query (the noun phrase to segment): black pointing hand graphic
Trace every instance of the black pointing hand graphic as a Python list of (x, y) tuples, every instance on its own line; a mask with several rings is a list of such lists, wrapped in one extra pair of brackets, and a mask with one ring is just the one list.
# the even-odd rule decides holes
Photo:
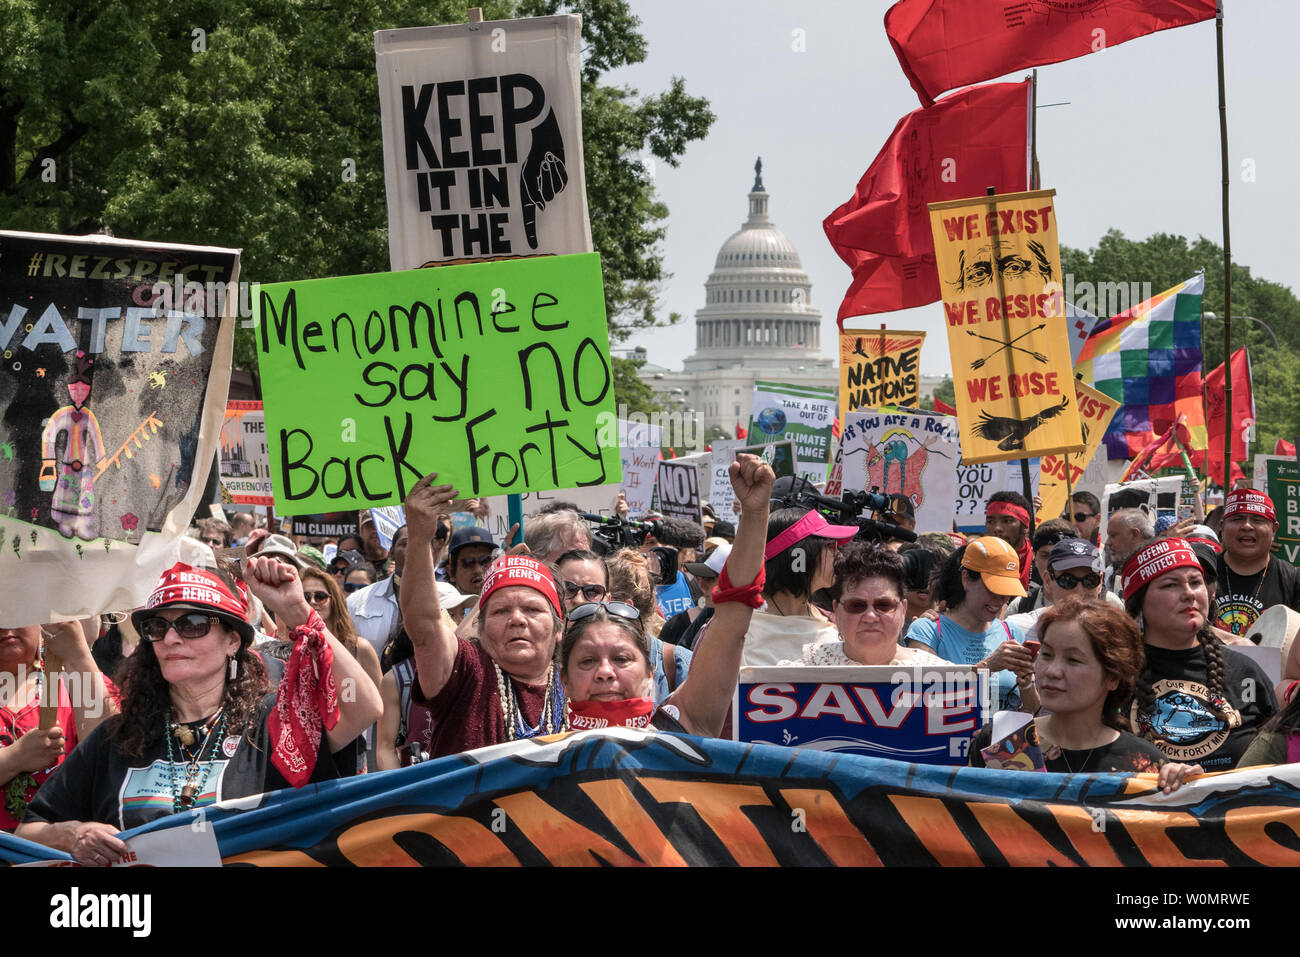
[(538, 245), (536, 224), (537, 210), (544, 209), (565, 187), (568, 181), (563, 142), (553, 108), (547, 116), (533, 131), (531, 146), (520, 173), (520, 191), (526, 237), (530, 247), (536, 249)]

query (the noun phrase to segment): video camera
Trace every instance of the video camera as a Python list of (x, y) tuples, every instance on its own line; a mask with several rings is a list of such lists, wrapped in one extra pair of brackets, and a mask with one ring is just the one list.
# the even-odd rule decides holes
[[(892, 518), (895, 514), (889, 496), (880, 493), (875, 486), (869, 491), (847, 491), (838, 499), (822, 495), (812, 483), (805, 479), (787, 476), (777, 480), (773, 488), (772, 499), (774, 506), (816, 509), (833, 524), (857, 526), (859, 531), (854, 540), (880, 542), (892, 539), (905, 542), (917, 541), (916, 533), (897, 524)], [(883, 517), (884, 521), (862, 516), (867, 511)]]

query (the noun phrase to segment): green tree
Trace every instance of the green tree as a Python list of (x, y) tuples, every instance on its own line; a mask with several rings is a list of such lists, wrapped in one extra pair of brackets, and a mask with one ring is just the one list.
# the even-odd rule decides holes
[(956, 402), (955, 397), (955, 385), (951, 376), (947, 376), (935, 388), (929, 407), (932, 411), (934, 407), (934, 399), (938, 399), (944, 401), (951, 407), (955, 407)]
[(613, 378), (616, 402), (621, 414), (624, 408), (628, 413), (639, 412), (648, 415), (666, 408), (651, 388), (638, 377), (637, 372), (645, 363), (645, 359), (630, 359), (613, 356), (612, 360), (613, 366)]
[[(89, 5), (60, 0), (0, 0), (0, 221), (6, 228), (65, 233), (107, 232), (144, 239), (241, 247), (243, 279), (266, 282), (381, 271), (388, 269), (385, 192), (372, 34), (377, 29), (463, 21), (465, 6), (444, 1), (377, 0), (320, 6), (257, 0), (180, 0), (162, 5), (138, 0)], [(601, 73), (645, 58), (645, 43), (625, 0), (502, 0), (482, 4), (487, 20), (570, 11), (583, 14), (582, 80), (586, 173), (595, 249), (602, 255), (611, 339), (618, 342), (633, 329), (663, 322), (656, 310), (657, 283), (664, 278), (659, 244), (666, 215), (638, 153), (675, 165), (690, 141), (704, 137), (713, 119), (705, 101), (687, 95), (680, 79), (661, 94), (641, 98), (632, 90), (599, 85)], [(237, 341), (236, 363), (253, 369), (252, 336), (244, 330)]]
[[(1258, 438), (1251, 451), (1271, 452), (1279, 436), (1291, 441), (1300, 430), (1300, 350), (1292, 344), (1300, 341), (1300, 302), (1287, 286), (1251, 275), (1250, 268), (1234, 263), (1232, 275), (1233, 317), (1251, 316), (1266, 322), (1277, 336), (1278, 343), (1257, 323), (1234, 317), (1232, 331), (1232, 350), (1246, 344), (1252, 362)], [(1204, 310), (1222, 316), (1224, 312), (1224, 260), (1222, 247), (1202, 236), (1192, 242), (1181, 236), (1158, 233), (1142, 241), (1130, 240), (1117, 230), (1111, 230), (1089, 251), (1061, 247), (1062, 272), (1077, 288), (1081, 283), (1122, 285), (1149, 283), (1152, 295), (1183, 282), (1203, 268), (1205, 272)], [(1203, 369), (1207, 372), (1222, 363), (1224, 354), (1224, 322), (1206, 319), (1202, 327)]]

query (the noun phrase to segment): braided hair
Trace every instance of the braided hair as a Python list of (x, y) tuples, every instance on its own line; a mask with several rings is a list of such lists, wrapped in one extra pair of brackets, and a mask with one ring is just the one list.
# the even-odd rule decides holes
[[(1224, 677), (1225, 665), (1221, 642), (1206, 620), (1196, 634), (1206, 664), (1206, 683), (1209, 696), (1207, 707), (1228, 726), (1232, 724), (1232, 709), (1224, 694)], [(1148, 661), (1136, 679), (1134, 717), (1135, 733), (1151, 741), (1156, 740), (1151, 720), (1156, 712), (1155, 692)], [(1141, 611), (1151, 582), (1147, 582), (1127, 599), (1125, 605), (1128, 614), (1141, 625), (1142, 619)]]

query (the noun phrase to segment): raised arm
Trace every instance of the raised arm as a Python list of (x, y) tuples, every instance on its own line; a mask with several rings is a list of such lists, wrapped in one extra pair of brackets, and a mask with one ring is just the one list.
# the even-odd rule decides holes
[(407, 551), (399, 597), (404, 627), (413, 644), (421, 692), (426, 699), (431, 699), (439, 693), (449, 678), (455, 661), (458, 645), (454, 629), (448, 625), (439, 603), (435, 571), (444, 543), (436, 537), (440, 516), (449, 514), (458, 492), (449, 485), (432, 485), (438, 473), (431, 473), (418, 481), (404, 501), (408, 538)]
[[(667, 699), (679, 708), (681, 724), (694, 735), (715, 736), (720, 734), (735, 691), (745, 638), (753, 611), (753, 606), (740, 601), (718, 602), (709, 624), (708, 637), (696, 648), (687, 681)], [(733, 589), (751, 585), (762, 571), (771, 494), (775, 478), (772, 468), (756, 456), (741, 455), (730, 466), (730, 477), (741, 511), (736, 537), (725, 567), (725, 573)]]
[(117, 707), (109, 695), (103, 676), (93, 657), (80, 622), (72, 621), (47, 625), (46, 653), (52, 657), (60, 659), (65, 674), (77, 676), (77, 680), (68, 682), (69, 697), (75, 716), (78, 740), (83, 740), (108, 717), (117, 713)]
[[(379, 690), (358, 661), (325, 627), (324, 637), (333, 655), (332, 669), (339, 702), (339, 719), (334, 728), (325, 731), (331, 752), (339, 751), (353, 741), (382, 716), (382, 701)], [(303, 594), (301, 581), (295, 567), (271, 557), (255, 557), (249, 560), (244, 579), (251, 590), (274, 614), (278, 615), (290, 632), (307, 623), (312, 611)]]

